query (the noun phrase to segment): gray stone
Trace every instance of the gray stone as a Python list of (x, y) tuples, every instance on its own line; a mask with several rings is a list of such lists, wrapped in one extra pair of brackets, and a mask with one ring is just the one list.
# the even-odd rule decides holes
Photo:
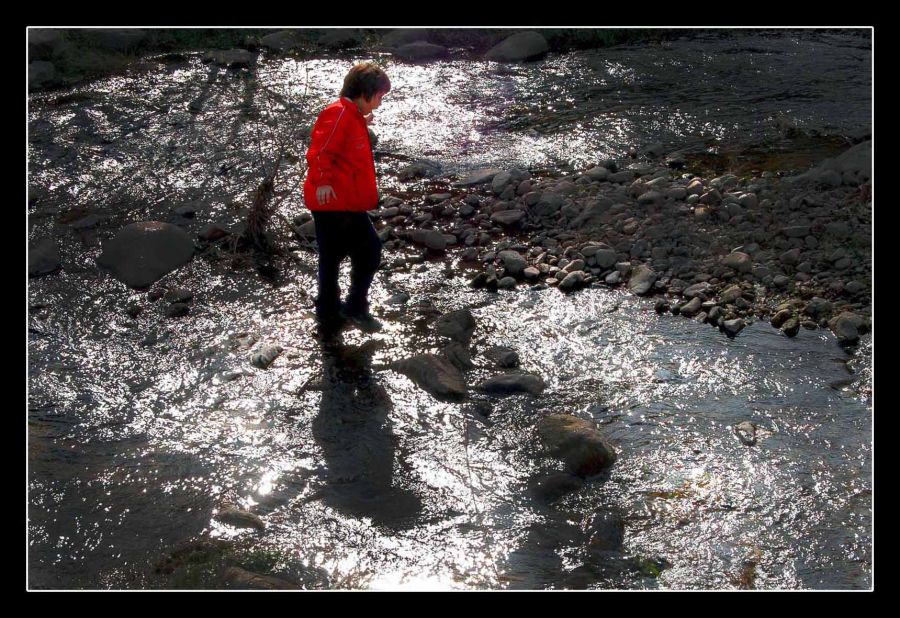
[(471, 355), (466, 347), (455, 341), (448, 343), (444, 348), (443, 352), (447, 359), (455, 366), (462, 371), (470, 370), (474, 368), (474, 364), (471, 359)]
[(520, 360), (518, 352), (511, 348), (504, 346), (493, 346), (482, 352), (486, 358), (501, 368), (514, 368), (519, 366)]
[(438, 164), (426, 161), (418, 161), (401, 168), (398, 172), (398, 178), (402, 181), (408, 181), (423, 177), (432, 177), (440, 173), (441, 168)]
[(511, 290), (516, 288), (517, 282), (515, 278), (509, 276), (499, 279), (498, 284), (498, 288), (500, 289)]
[(523, 269), (523, 275), (526, 280), (534, 280), (540, 277), (540, 270), (535, 267), (531, 266)]
[(495, 176), (504, 170), (494, 168), (476, 170), (454, 184), (454, 186), (461, 187), (469, 187), (488, 183), (492, 181)]
[(29, 89), (37, 89), (52, 82), (55, 78), (56, 72), (54, 65), (48, 61), (35, 61), (28, 64), (28, 83)]
[(411, 240), (416, 244), (425, 246), (430, 250), (436, 252), (443, 252), (447, 249), (448, 242), (447, 238), (441, 233), (435, 230), (413, 230), (410, 234)]
[(596, 252), (594, 256), (596, 264), (599, 268), (606, 269), (613, 267), (618, 259), (617, 254), (613, 249), (601, 249)]
[(405, 292), (400, 292), (393, 295), (388, 299), (385, 302), (386, 305), (400, 305), (404, 304), (410, 300), (410, 295)]
[(732, 337), (737, 335), (746, 325), (743, 319), (737, 318), (738, 319), (726, 320), (724, 321), (722, 326), (725, 333)]
[(179, 227), (165, 223), (152, 221), (129, 224), (125, 227), (110, 241), (103, 243), (103, 252), (97, 259), (97, 264), (110, 270), (113, 276), (131, 287), (138, 288), (147, 287), (167, 274), (186, 263), (192, 258), (195, 248), (188, 234)]
[(468, 345), (474, 331), (476, 324), (474, 317), (469, 309), (462, 309), (445, 314), (438, 318), (435, 323), (435, 330), (439, 335), (447, 337), (464, 345)]
[(657, 191), (648, 191), (638, 196), (638, 204), (643, 205), (651, 205), (660, 204), (665, 201), (665, 196), (661, 193)]
[(742, 252), (733, 252), (722, 259), (722, 264), (738, 272), (747, 273), (751, 271), (753, 266), (751, 257), (747, 254)]
[(625, 536), (625, 527), (622, 518), (610, 512), (601, 512), (593, 515), (583, 524), (583, 529), (588, 537), (588, 545), (592, 550), (609, 551), (617, 551), (622, 549)]
[(479, 388), (488, 394), (503, 395), (507, 395), (519, 393), (529, 393), (536, 396), (541, 394), (546, 387), (543, 379), (536, 375), (521, 373), (511, 373), (498, 375), (483, 382)]
[(687, 317), (692, 317), (700, 311), (702, 307), (702, 300), (698, 297), (693, 297), (689, 302), (684, 305), (680, 307), (680, 314), (681, 314)]
[(609, 182), (616, 183), (625, 183), (632, 182), (635, 177), (635, 173), (630, 170), (625, 170), (613, 173), (608, 176)]
[(580, 287), (584, 284), (586, 277), (585, 273), (580, 270), (567, 273), (560, 281), (558, 287), (561, 291), (570, 292)]
[(804, 310), (804, 314), (807, 315), (816, 320), (829, 317), (832, 310), (832, 303), (824, 298), (818, 297), (814, 297), (809, 300)]
[(506, 250), (500, 252), (497, 257), (503, 265), (506, 273), (511, 276), (517, 277), (523, 274), (524, 270), (528, 265), (527, 261), (517, 251)]
[(561, 414), (554, 414), (543, 419), (538, 426), (539, 437), (550, 455), (564, 462), (570, 471), (582, 477), (595, 474), (614, 463), (616, 456), (615, 451), (594, 423), (571, 415)]
[(300, 43), (297, 30), (282, 30), (263, 36), (260, 40), (260, 44), (265, 47), (279, 51), (289, 51), (296, 48)]
[(782, 228), (782, 233), (789, 238), (804, 238), (810, 234), (810, 225), (794, 225), (792, 226), (786, 226)]
[(29, 244), (28, 255), (28, 269), (29, 277), (38, 277), (49, 274), (57, 270), (61, 267), (60, 260), (60, 255), (55, 241), (51, 238), (43, 238)]
[(644, 295), (651, 291), (658, 275), (652, 269), (645, 265), (641, 265), (633, 269), (628, 285), (630, 291), (637, 295)]
[(281, 353), (283, 350), (282, 346), (267, 346), (251, 356), (251, 364), (256, 367), (262, 369), (268, 368)]
[(683, 295), (687, 298), (692, 299), (696, 297), (706, 298), (710, 292), (711, 287), (708, 282), (699, 282), (688, 287), (683, 291)]
[(540, 58), (549, 51), (549, 46), (544, 36), (537, 32), (529, 31), (512, 35), (486, 53), (485, 58), (488, 60), (504, 62), (517, 62)]
[(225, 506), (217, 512), (215, 518), (225, 524), (240, 528), (253, 528), (261, 531), (265, 531), (265, 523), (257, 516), (244, 510), (239, 509), (233, 506)]
[(462, 399), (466, 396), (467, 389), (460, 370), (447, 359), (433, 354), (421, 354), (408, 359), (397, 361), (391, 364), (389, 368), (407, 376), (418, 386), (438, 399), (454, 401)]
[(521, 223), (526, 214), (524, 211), (515, 209), (513, 210), (507, 210), (493, 213), (490, 218), (493, 222), (506, 226), (512, 226)]
[(860, 334), (860, 329), (864, 327), (866, 323), (864, 318), (851, 312), (843, 312), (829, 322), (829, 327), (838, 339), (840, 343), (853, 345), (858, 342)]
[(589, 179), (594, 182), (599, 182), (607, 180), (611, 172), (607, 168), (600, 166), (596, 166), (586, 171), (584, 174)]
[(358, 46), (361, 42), (362, 38), (359, 32), (351, 29), (339, 29), (327, 33), (321, 36), (318, 40), (318, 44), (333, 49), (343, 49)]

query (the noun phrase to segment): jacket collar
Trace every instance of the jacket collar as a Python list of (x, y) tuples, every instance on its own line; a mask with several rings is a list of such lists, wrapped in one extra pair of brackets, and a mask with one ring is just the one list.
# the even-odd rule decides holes
[(350, 99), (346, 97), (341, 97), (339, 101), (344, 108), (352, 111), (358, 116), (362, 119), (362, 115), (356, 104)]

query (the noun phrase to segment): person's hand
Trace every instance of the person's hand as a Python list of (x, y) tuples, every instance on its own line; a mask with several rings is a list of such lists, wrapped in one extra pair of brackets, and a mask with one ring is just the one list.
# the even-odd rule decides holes
[(318, 201), (320, 205), (326, 205), (329, 201), (338, 199), (333, 189), (330, 185), (324, 185), (317, 188), (316, 195)]
[(364, 116), (365, 121), (367, 126), (371, 125), (374, 121), (374, 114), (375, 113), (371, 112), (370, 113)]

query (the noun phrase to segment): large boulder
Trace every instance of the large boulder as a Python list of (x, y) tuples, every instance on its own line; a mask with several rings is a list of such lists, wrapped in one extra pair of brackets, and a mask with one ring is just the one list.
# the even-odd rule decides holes
[(260, 40), (260, 44), (264, 47), (279, 51), (289, 51), (299, 46), (300, 41), (296, 30), (282, 30), (263, 36)]
[(149, 286), (170, 272), (190, 261), (196, 249), (188, 233), (176, 226), (158, 221), (132, 223), (126, 226), (111, 240), (103, 243), (103, 251), (97, 259), (97, 264), (110, 270), (113, 276), (132, 288), (143, 288)]
[(454, 401), (462, 399), (466, 396), (466, 387), (462, 374), (458, 368), (447, 359), (433, 354), (421, 354), (408, 359), (397, 361), (391, 364), (389, 368), (406, 376), (418, 386), (438, 399)]
[(435, 323), (435, 331), (440, 335), (445, 336), (464, 345), (468, 345), (473, 334), (476, 324), (474, 317), (468, 309), (464, 309), (450, 312), (439, 317)]
[(136, 29), (88, 29), (84, 31), (85, 38), (94, 46), (102, 49), (120, 52), (125, 52), (130, 51), (138, 47), (147, 40), (148, 36), (144, 30)]
[(841, 344), (853, 345), (859, 342), (860, 330), (865, 328), (866, 324), (865, 318), (851, 312), (843, 312), (828, 322), (829, 326)]
[(529, 31), (512, 35), (488, 51), (484, 57), (488, 60), (507, 62), (517, 62), (540, 58), (549, 51), (549, 45), (544, 36), (537, 32)]
[(491, 221), (509, 227), (520, 224), (527, 214), (524, 211), (516, 209), (494, 212), (490, 218)]
[(616, 459), (616, 453), (603, 434), (592, 422), (568, 414), (554, 414), (543, 419), (538, 426), (539, 437), (550, 455), (564, 462), (571, 472), (583, 477), (594, 474), (611, 465)]
[(45, 61), (36, 61), (30, 63), (28, 69), (28, 83), (29, 89), (37, 89), (52, 82), (56, 75), (55, 67), (51, 62)]
[(401, 28), (392, 31), (384, 35), (381, 42), (384, 46), (394, 48), (416, 42), (430, 42), (430, 34), (427, 29)]
[(503, 395), (507, 395), (519, 393), (528, 393), (534, 395), (539, 395), (545, 390), (546, 386), (545, 382), (539, 376), (522, 373), (510, 373), (496, 376), (485, 381), (479, 387), (488, 394)]
[(804, 174), (787, 179), (793, 182), (801, 182), (805, 181), (822, 182), (833, 185), (829, 178), (839, 178), (842, 184), (855, 186), (864, 183), (871, 178), (872, 162), (872, 142), (869, 140), (856, 145), (838, 156), (827, 160)]
[(410, 232), (410, 239), (416, 244), (423, 245), (430, 250), (436, 252), (442, 252), (446, 250), (448, 244), (448, 240), (445, 235), (436, 230), (414, 230)]
[(332, 49), (344, 49), (358, 46), (362, 41), (362, 37), (359, 31), (351, 29), (339, 29), (327, 33), (321, 36), (318, 40), (319, 45)]
[(66, 31), (61, 29), (32, 29), (28, 31), (28, 50), (29, 60), (33, 61), (38, 60), (49, 60), (59, 55), (71, 46), (66, 37)]
[(37, 277), (52, 273), (60, 268), (60, 257), (57, 246), (54, 240), (50, 238), (44, 238), (29, 244), (28, 259), (28, 267), (29, 277)]
[(449, 50), (442, 46), (429, 43), (422, 41), (415, 42), (406, 44), (399, 47), (394, 50), (394, 55), (401, 60), (415, 62), (449, 57)]

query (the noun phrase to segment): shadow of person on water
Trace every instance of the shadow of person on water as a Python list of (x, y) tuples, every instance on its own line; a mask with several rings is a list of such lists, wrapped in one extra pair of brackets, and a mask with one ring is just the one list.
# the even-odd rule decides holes
[(395, 486), (393, 475), (397, 437), (393, 433), (389, 413), (393, 405), (386, 390), (376, 380), (370, 363), (377, 344), (372, 340), (359, 346), (346, 345), (338, 338), (320, 341), (322, 359), (321, 400), (318, 414), (312, 424), (313, 435), (324, 456), (324, 485), (319, 493), (324, 503), (354, 517), (370, 518), (374, 524), (394, 528), (403, 528), (413, 524), (422, 507), (421, 500), (413, 491)]

